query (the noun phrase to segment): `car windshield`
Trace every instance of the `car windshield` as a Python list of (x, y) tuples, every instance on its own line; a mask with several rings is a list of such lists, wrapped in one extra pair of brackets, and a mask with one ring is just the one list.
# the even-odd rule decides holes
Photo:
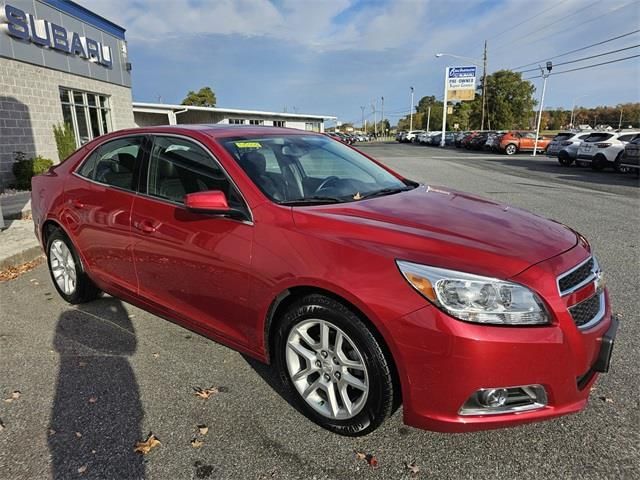
[(274, 202), (289, 205), (303, 205), (355, 201), (374, 196), (393, 194), (413, 188), (418, 185), (410, 181), (403, 181), (355, 150), (326, 136), (314, 135), (286, 135), (246, 136), (221, 139), (219, 143), (230, 153), (261, 191)]

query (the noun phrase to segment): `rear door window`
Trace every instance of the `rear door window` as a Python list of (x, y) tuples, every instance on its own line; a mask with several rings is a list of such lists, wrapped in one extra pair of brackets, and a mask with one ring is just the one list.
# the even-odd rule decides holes
[(604, 133), (592, 133), (583, 141), (590, 143), (601, 142), (609, 139), (614, 136), (612, 135), (614, 134)]
[(136, 192), (139, 173), (139, 168), (143, 154), (144, 136), (133, 136), (118, 139), (106, 143), (97, 148), (85, 161), (77, 171), (79, 175), (100, 183)]

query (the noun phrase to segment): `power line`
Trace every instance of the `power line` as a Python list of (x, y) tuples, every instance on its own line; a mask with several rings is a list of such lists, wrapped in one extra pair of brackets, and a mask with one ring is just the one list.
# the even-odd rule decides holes
[[(609, 61), (591, 65), (584, 66), (558, 72), (550, 73), (550, 76), (553, 76), (566, 73), (592, 68), (600, 66), (614, 63), (640, 57), (640, 53), (636, 55), (630, 56), (617, 59)], [(525, 80), (529, 80), (538, 78), (542, 78), (542, 75), (537, 75), (539, 76), (530, 77)]]
[(558, 58), (591, 48), (600, 45), (634, 34), (640, 32), (640, 29), (639, 29), (624, 34), (601, 41), (587, 46), (576, 49), (557, 55), (544, 59), (533, 62), (513, 68), (512, 70), (516, 70), (540, 63), (548, 60), (552, 60)]
[(532, 31), (514, 40), (507, 43), (501, 47), (498, 47), (497, 50), (502, 48), (509, 47), (514, 44), (522, 40), (538, 33), (552, 26), (584, 11), (590, 8), (595, 5), (600, 3), (598, 0), (594, 2), (581, 9), (577, 10), (570, 14), (562, 17), (553, 22), (549, 23), (542, 27)]
[(546, 9), (542, 11), (536, 15), (529, 17), (523, 21), (489, 38), (486, 40), (491, 40), (496, 38), (528, 22), (561, 5), (566, 2), (566, 0), (561, 2), (557, 3)]
[[(587, 60), (620, 52), (635, 48), (640, 47), (640, 43), (635, 45), (623, 48), (606, 52), (599, 54), (593, 55), (586, 57), (556, 64), (553, 66), (555, 67), (575, 63)], [(539, 68), (534, 68), (532, 69), (524, 70), (519, 73), (525, 73), (539, 70)]]

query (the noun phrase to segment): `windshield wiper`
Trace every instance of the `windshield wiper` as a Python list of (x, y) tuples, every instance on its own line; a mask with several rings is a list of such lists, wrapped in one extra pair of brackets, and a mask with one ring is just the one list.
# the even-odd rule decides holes
[(311, 196), (302, 198), (284, 201), (279, 202), (280, 205), (290, 205), (288, 206), (315, 204), (326, 204), (341, 203), (345, 201), (344, 199), (336, 197), (324, 196)]
[(361, 195), (360, 199), (364, 199), (393, 194), (405, 191), (411, 190), (416, 187), (403, 186), (405, 187), (386, 188)]

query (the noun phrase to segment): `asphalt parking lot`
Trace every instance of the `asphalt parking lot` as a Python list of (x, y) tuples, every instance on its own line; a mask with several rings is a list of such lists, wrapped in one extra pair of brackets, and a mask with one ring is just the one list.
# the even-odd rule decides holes
[[(640, 322), (639, 314), (640, 190), (636, 176), (563, 167), (545, 157), (489, 155), (409, 145), (363, 145), (361, 149), (413, 179), (467, 191), (524, 208), (572, 226), (591, 240), (606, 274), (614, 308), (621, 321), (611, 371), (597, 382), (588, 409), (577, 415), (511, 429), (454, 435), (421, 431), (403, 426), (400, 412), (371, 435), (356, 439), (343, 438), (323, 430), (298, 413), (283, 396), (270, 369), (233, 351), (109, 296), (77, 308), (65, 304), (56, 294), (43, 265), (0, 287), (0, 478), (249, 478), (412, 478), (405, 464), (414, 462), (420, 470), (416, 478), (640, 478), (640, 391), (638, 387)], [(132, 448), (152, 431), (162, 443), (145, 457), (134, 453)], [(219, 387), (220, 392), (206, 400), (194, 395), (194, 387)], [(374, 455), (378, 461), (376, 469), (357, 457), (355, 451)], [(206, 425), (209, 431), (201, 434), (197, 425)], [(194, 439), (204, 442), (197, 449), (191, 444)]]

